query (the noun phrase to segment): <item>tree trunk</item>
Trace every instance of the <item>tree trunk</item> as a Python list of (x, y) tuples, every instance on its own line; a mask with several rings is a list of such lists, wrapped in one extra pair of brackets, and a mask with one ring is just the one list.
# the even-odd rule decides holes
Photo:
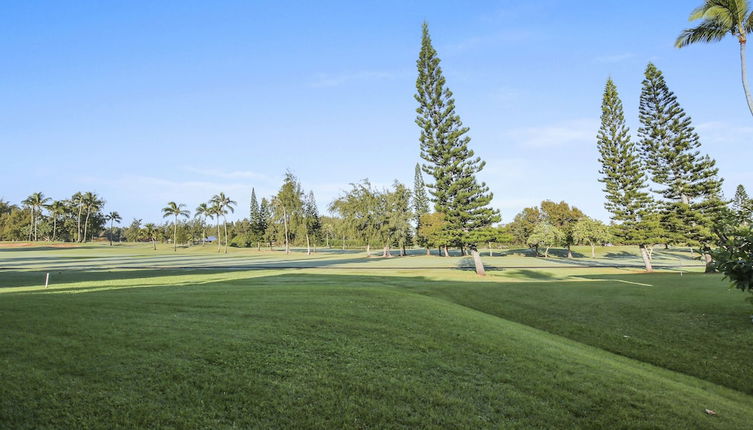
[(388, 257), (386, 258), (392, 257), (389, 245), (385, 245), (383, 248), (383, 257)]
[(174, 236), (173, 240), (174, 248), (174, 252), (177, 252), (177, 215), (175, 216), (174, 225)]
[(53, 217), (53, 231), (52, 240), (54, 243), (56, 236), (56, 225), (57, 217), (55, 214)]
[(430, 256), (430, 248), (428, 247), (426, 247), (426, 255), (429, 256)]
[(111, 223), (109, 237), (109, 242), (110, 246), (113, 246), (112, 234), (113, 232), (113, 220), (111, 220)]
[(89, 209), (87, 209), (87, 213), (84, 224), (83, 240), (84, 244), (87, 240), (88, 224), (88, 222), (90, 217), (90, 213), (91, 213)]
[(651, 260), (649, 257), (648, 251), (645, 245), (640, 245), (639, 247), (644, 264), (646, 273), (647, 272), (653, 272), (653, 268), (652, 265)]
[(31, 242), (32, 241), (34, 226), (34, 207), (31, 207), (30, 229), (29, 232), (28, 240)]
[(227, 229), (227, 223), (225, 218), (223, 215), (223, 224), (225, 235), (225, 246), (224, 253), (227, 254), (228, 252), (228, 245), (229, 239)]
[(404, 243), (402, 244), (401, 245), (401, 256), (407, 256), (407, 253), (406, 248)]
[(443, 251), (444, 257), (449, 257), (449, 254), (447, 245), (444, 245), (442, 249)]
[(370, 257), (370, 245), (367, 241), (366, 248), (366, 253), (367, 257)]
[(654, 245), (652, 245), (647, 248), (648, 256), (651, 261), (653, 261), (653, 257)]
[(548, 252), (550, 248), (548, 245), (545, 249), (544, 256), (546, 258), (548, 258)]
[(81, 213), (83, 209), (83, 205), (82, 207), (80, 204), (77, 219), (77, 235), (76, 240), (77, 242), (81, 242)]
[(567, 246), (567, 258), (572, 260), (573, 256), (571, 249), (571, 245), (569, 243)]
[(216, 239), (218, 243), (218, 251), (216, 252), (220, 253), (222, 244), (220, 228), (219, 223), (219, 218), (217, 218), (216, 226), (217, 230), (217, 237)]
[(491, 242), (488, 242), (489, 254), (490, 257), (493, 257), (492, 247)]
[(711, 273), (715, 271), (713, 259), (712, 255), (706, 250), (703, 255), (704, 255), (705, 265), (705, 273)]
[(311, 255), (311, 249), (310, 242), (310, 238), (308, 233), (306, 233), (307, 252), (307, 255)]
[(742, 83), (746, 98), (747, 103), (750, 111), (753, 116), (753, 99), (750, 92), (748, 84), (746, 62), (746, 55), (745, 53), (746, 41), (741, 39), (740, 44), (741, 73)]
[(592, 258), (596, 259), (595, 258), (595, 246), (592, 242), (591, 247), (592, 252), (591, 255), (592, 253)]
[(475, 267), (476, 274), (480, 276), (485, 276), (485, 271), (484, 266), (479, 253), (478, 251), (475, 247), (471, 247), (470, 250), (471, 255), (472, 255)]
[(283, 219), (284, 225), (285, 245), (285, 252), (286, 254), (290, 254), (289, 241), (289, 237), (287, 220), (286, 211), (283, 205)]
[(156, 240), (153, 238), (152, 237), (153, 250), (156, 251)]

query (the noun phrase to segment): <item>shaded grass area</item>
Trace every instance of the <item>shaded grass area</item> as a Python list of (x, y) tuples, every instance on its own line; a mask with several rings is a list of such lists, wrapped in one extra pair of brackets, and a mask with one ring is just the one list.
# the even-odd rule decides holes
[[(609, 351), (708, 380), (753, 395), (753, 375), (748, 370), (749, 357), (753, 347), (753, 327), (750, 323), (751, 308), (738, 291), (729, 289), (720, 276), (695, 273), (657, 273), (653, 274), (580, 274), (576, 277), (585, 281), (467, 284), (460, 288), (450, 283), (414, 284), (406, 288), (509, 320), (514, 321)], [(541, 272), (532, 272), (529, 278), (534, 281), (548, 278)]]
[[(513, 271), (481, 281), (465, 272), (357, 276), (338, 273), (295, 271), (136, 271), (60, 272), (52, 289), (30, 289), (35, 272), (0, 272), (0, 405), (0, 423), (12, 428), (68, 427), (147, 428), (397, 428), (541, 428), (564, 427), (601, 428), (745, 428), (753, 419), (753, 397), (688, 375), (693, 375), (750, 393), (750, 378), (740, 370), (751, 349), (749, 323), (740, 322), (749, 311), (738, 295), (727, 295), (717, 278), (695, 275), (675, 284), (677, 274), (638, 276), (610, 271), (586, 276), (563, 271)], [(718, 353), (718, 360), (703, 362), (690, 350), (701, 342)], [(684, 372), (678, 373), (607, 352), (603, 349)], [(655, 285), (651, 287), (616, 282), (625, 279)], [(703, 408), (716, 409), (718, 417), (706, 416)], [(695, 320), (692, 316), (705, 311), (708, 318)]]

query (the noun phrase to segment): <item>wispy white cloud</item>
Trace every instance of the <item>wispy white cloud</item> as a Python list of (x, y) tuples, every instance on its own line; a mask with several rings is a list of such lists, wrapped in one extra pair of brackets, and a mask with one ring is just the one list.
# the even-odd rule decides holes
[(398, 79), (410, 76), (409, 72), (397, 71), (376, 71), (362, 70), (364, 71), (349, 72), (334, 74), (323, 73), (316, 76), (310, 86), (314, 88), (321, 88), (336, 87), (355, 82), (382, 80), (389, 80)]
[(525, 127), (512, 129), (503, 134), (503, 138), (507, 139), (524, 147), (535, 148), (544, 148), (561, 146), (574, 143), (588, 142), (592, 142), (596, 135), (599, 125), (598, 120), (589, 118), (564, 121), (553, 124), (534, 127)]
[(267, 175), (251, 171), (224, 171), (219, 169), (203, 168), (199, 168), (191, 166), (186, 166), (182, 168), (187, 172), (193, 173), (201, 176), (225, 179), (250, 179), (268, 181), (272, 179)]
[(627, 52), (627, 53), (616, 54), (612, 55), (600, 56), (593, 59), (593, 62), (598, 63), (602, 63), (609, 64), (618, 63), (629, 60), (635, 57), (635, 54)]
[(732, 145), (743, 144), (747, 147), (753, 139), (753, 127), (749, 126), (742, 126), (721, 121), (711, 121), (697, 125), (696, 129), (701, 138), (702, 142), (721, 145)]
[(484, 35), (471, 37), (442, 46), (439, 50), (442, 55), (453, 55), (497, 45), (517, 42), (528, 41), (541, 37), (541, 33), (534, 32), (527, 29), (510, 29), (505, 31)]

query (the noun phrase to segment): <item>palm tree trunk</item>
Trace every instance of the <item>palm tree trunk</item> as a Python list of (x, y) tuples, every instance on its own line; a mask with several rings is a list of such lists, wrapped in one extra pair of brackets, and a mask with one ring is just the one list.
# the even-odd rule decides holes
[(30, 224), (29, 237), (28, 239), (31, 243), (32, 239), (34, 224), (34, 207), (31, 207), (31, 213)]
[(595, 258), (595, 246), (592, 242), (591, 247), (592, 251), (591, 255), (592, 253), (592, 258)]
[(177, 215), (175, 215), (174, 226), (174, 236), (173, 240), (174, 248), (174, 252), (177, 252)]
[(83, 242), (86, 242), (87, 239), (88, 223), (90, 215), (90, 211), (91, 210), (87, 209), (87, 214), (85, 220), (84, 227)]
[(113, 246), (112, 236), (113, 232), (113, 220), (111, 220), (111, 223), (109, 235), (109, 242), (110, 246)]
[(83, 205), (80, 205), (77, 217), (77, 236), (76, 240), (77, 242), (81, 242), (81, 214), (83, 209)]
[(225, 218), (223, 215), (223, 224), (225, 235), (225, 246), (224, 253), (227, 254), (228, 250), (228, 243), (229, 239), (227, 229), (227, 223)]
[(57, 216), (55, 215), (53, 215), (53, 231), (52, 240), (54, 243), (56, 236), (56, 226)]
[(749, 89), (747, 76), (746, 59), (745, 49), (746, 47), (746, 41), (740, 41), (740, 48), (741, 70), (741, 75), (742, 83), (746, 98), (747, 103), (750, 111), (753, 116), (753, 97), (751, 97), (750, 89)]
[(221, 247), (222, 245), (220, 229), (219, 224), (219, 218), (218, 218), (216, 223), (217, 231), (217, 237), (216, 239), (218, 243), (218, 251), (216, 252), (220, 253), (221, 251)]

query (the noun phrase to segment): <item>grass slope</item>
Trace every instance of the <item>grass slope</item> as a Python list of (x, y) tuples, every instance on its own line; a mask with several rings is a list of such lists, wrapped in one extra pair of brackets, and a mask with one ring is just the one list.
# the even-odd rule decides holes
[[(0, 272), (0, 392), (0, 424), (12, 428), (78, 427), (245, 428), (500, 428), (745, 428), (753, 419), (753, 396), (700, 379), (714, 379), (692, 369), (665, 370), (658, 359), (684, 345), (680, 342), (659, 350), (631, 341), (618, 345), (625, 321), (635, 326), (626, 330), (641, 340), (653, 332), (655, 344), (685, 334), (689, 343), (701, 337), (695, 327), (684, 324), (682, 305), (670, 306), (677, 296), (686, 297), (692, 314), (721, 287), (697, 280), (697, 297), (669, 284), (665, 293), (641, 293), (643, 287), (609, 280), (572, 282), (573, 272), (529, 272), (557, 282), (525, 282), (526, 273), (503, 272), (482, 282), (465, 272), (433, 271), (357, 276), (335, 271), (142, 271), (61, 272), (50, 290), (36, 288), (38, 272)], [(743, 340), (750, 334), (725, 323), (702, 326), (721, 355), (737, 354), (724, 339), (731, 333)], [(738, 295), (708, 306), (714, 315), (740, 312)], [(663, 338), (650, 318), (679, 326)], [(624, 280), (664, 284), (660, 276), (624, 276)], [(645, 363), (608, 352), (604, 348), (657, 364)], [(718, 417), (705, 415), (704, 407), (718, 411)], [(716, 382), (736, 387), (723, 377)], [(579, 306), (595, 312), (573, 312)], [(679, 362), (698, 358), (687, 354)]]

